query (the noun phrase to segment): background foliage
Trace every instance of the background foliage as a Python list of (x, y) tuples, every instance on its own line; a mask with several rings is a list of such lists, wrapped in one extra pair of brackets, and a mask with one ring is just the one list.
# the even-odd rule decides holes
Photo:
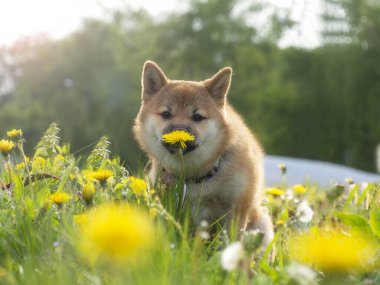
[[(138, 151), (130, 129), (140, 104), (140, 76), (143, 63), (148, 59), (156, 61), (171, 79), (202, 80), (211, 76), (220, 68), (230, 64), (234, 70), (233, 82), (229, 97), (233, 105), (242, 113), (250, 127), (257, 132), (268, 153), (332, 161), (371, 171), (375, 170), (375, 147), (380, 141), (380, 95), (380, 1), (330, 0), (323, 1), (327, 8), (322, 16), (323, 26), (323, 45), (315, 49), (279, 48), (277, 43), (283, 32), (293, 24), (284, 13), (271, 12), (264, 26), (254, 25), (267, 6), (235, 0), (189, 1), (189, 9), (180, 14), (174, 13), (158, 19), (143, 11), (115, 11), (109, 20), (86, 20), (80, 30), (58, 41), (41, 36), (22, 40), (10, 47), (0, 49), (0, 83), (10, 77), (15, 86), (11, 93), (0, 96), (0, 136), (9, 128), (23, 128), (29, 146), (35, 145), (42, 133), (53, 120), (62, 127), (64, 140), (72, 142), (73, 152), (92, 143), (103, 135), (109, 135), (114, 153), (120, 153), (129, 166), (135, 167)], [(340, 17), (338, 11), (344, 11), (345, 17)]]

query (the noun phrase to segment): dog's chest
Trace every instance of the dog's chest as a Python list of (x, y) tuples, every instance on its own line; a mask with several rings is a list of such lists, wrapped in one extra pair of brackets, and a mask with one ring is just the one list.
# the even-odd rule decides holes
[(195, 221), (198, 222), (205, 220), (211, 222), (216, 220), (231, 212), (237, 202), (247, 187), (247, 177), (242, 173), (236, 173), (232, 174), (224, 173), (218, 173), (218, 174), (205, 181), (198, 183), (186, 183), (186, 198), (192, 210), (192, 215)]

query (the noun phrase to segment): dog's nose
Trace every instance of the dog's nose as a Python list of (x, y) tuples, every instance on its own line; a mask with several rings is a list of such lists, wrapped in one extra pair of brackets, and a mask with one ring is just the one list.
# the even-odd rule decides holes
[[(195, 139), (191, 141), (186, 141), (184, 142), (185, 146), (182, 150), (182, 154), (185, 154), (190, 152), (195, 149), (198, 145), (197, 137), (190, 126), (184, 125), (176, 124), (178, 125), (171, 125), (167, 127), (164, 131), (164, 134), (168, 134), (171, 133), (175, 131), (185, 131), (193, 136), (194, 136)], [(174, 144), (168, 143), (162, 140), (161, 141), (162, 145), (172, 154), (178, 154), (179, 144)]]
[(186, 125), (178, 124), (173, 125), (175, 124), (171, 125), (170, 125), (165, 129), (165, 133), (170, 133), (174, 131), (181, 130), (181, 131), (185, 131), (193, 135), (193, 133), (191, 127), (190, 127)]

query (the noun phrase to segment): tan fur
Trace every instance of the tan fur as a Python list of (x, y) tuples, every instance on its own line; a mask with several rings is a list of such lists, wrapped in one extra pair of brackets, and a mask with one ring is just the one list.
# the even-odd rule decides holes
[[(224, 68), (213, 77), (202, 82), (182, 81), (175, 81), (169, 80), (155, 63), (148, 61), (144, 66), (142, 77), (142, 104), (134, 128), (135, 136), (141, 147), (148, 155), (152, 164), (150, 177), (153, 181), (160, 170), (165, 169), (166, 178), (168, 182), (181, 175), (182, 169), (180, 156), (169, 153), (161, 143), (161, 138), (168, 126), (174, 125), (190, 127), (199, 142), (199, 146), (183, 156), (184, 161), (185, 177), (201, 177), (208, 173), (218, 161), (218, 172), (210, 179), (202, 183), (187, 183), (187, 193), (192, 209), (193, 219), (197, 222), (205, 220), (211, 223), (220, 219), (227, 224), (232, 217), (239, 217), (239, 229), (260, 229), (265, 233), (266, 244), (273, 238), (273, 231), (270, 216), (260, 207), (263, 184), (263, 150), (255, 137), (238, 114), (225, 99), (230, 85), (232, 68)], [(192, 117), (195, 112), (206, 118), (199, 122), (195, 122)], [(162, 113), (169, 110), (172, 115), (170, 119), (163, 119)]]

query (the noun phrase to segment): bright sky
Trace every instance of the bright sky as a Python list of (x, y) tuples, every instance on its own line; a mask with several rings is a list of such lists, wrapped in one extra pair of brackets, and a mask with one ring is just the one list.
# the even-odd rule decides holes
[[(0, 0), (0, 45), (9, 45), (21, 36), (34, 34), (45, 32), (56, 38), (60, 38), (78, 28), (83, 18), (88, 17), (103, 17), (108, 9), (121, 8), (127, 5), (134, 7), (142, 6), (148, 9), (153, 14), (158, 15), (163, 12), (182, 9), (181, 0), (69, 0)], [(307, 47), (315, 47), (319, 42), (317, 34), (319, 24), (318, 20), (319, 6), (319, 0), (281, 0), (281, 1), (269, 0), (278, 6), (287, 7), (292, 7), (291, 17), (297, 21), (302, 20), (302, 24), (299, 29), (287, 33), (280, 43), (281, 46), (295, 45)]]

